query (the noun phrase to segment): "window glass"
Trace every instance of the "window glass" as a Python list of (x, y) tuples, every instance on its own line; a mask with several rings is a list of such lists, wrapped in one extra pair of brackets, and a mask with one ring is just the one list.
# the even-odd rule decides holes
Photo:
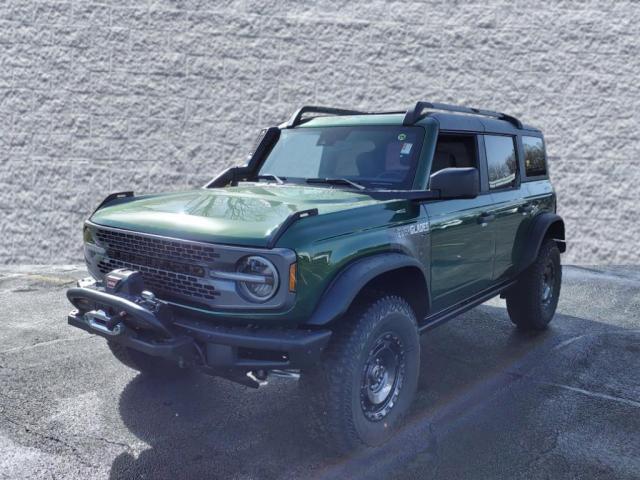
[(260, 173), (281, 175), (287, 177), (318, 177), (323, 150), (317, 146), (318, 137), (309, 131), (301, 131), (300, 133), (292, 134), (287, 130), (283, 130), (277, 143), (263, 165)]
[(510, 136), (503, 136), (485, 135), (485, 144), (488, 167), (489, 185), (490, 189), (508, 188), (514, 186), (516, 181), (517, 167), (514, 138)]
[(526, 175), (530, 177), (546, 175), (546, 159), (544, 144), (542, 138), (536, 137), (532, 137), (522, 136), (523, 143), (525, 162)]
[(438, 139), (431, 169), (432, 174), (445, 168), (456, 168), (473, 167), (477, 168), (476, 143), (475, 137), (470, 135), (456, 135), (440, 134)]
[(363, 126), (341, 127), (306, 127), (282, 130), (278, 141), (264, 162), (260, 170), (261, 175), (275, 175), (292, 181), (313, 178), (345, 178), (371, 188), (409, 189), (412, 185), (424, 134), (420, 127), (388, 126)]

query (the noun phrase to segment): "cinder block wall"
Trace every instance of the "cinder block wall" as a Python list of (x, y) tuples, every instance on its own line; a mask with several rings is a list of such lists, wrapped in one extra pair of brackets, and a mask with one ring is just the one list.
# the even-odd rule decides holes
[(181, 189), (200, 186), (222, 168), (242, 161), (258, 128), (284, 120), (296, 106), (307, 103), (368, 108), (404, 108), (417, 99), (459, 103), (511, 112), (546, 132), (554, 183), (558, 190), (560, 210), (567, 222), (570, 247), (565, 261), (580, 263), (637, 263), (640, 259), (640, 134), (640, 7), (637, 2), (565, 1), (558, 2), (504, 1), (461, 2), (455, 1), (396, 2), (373, 0), (298, 1), (106, 0), (102, 2), (5, 0), (0, 3), (0, 263), (57, 263), (81, 261), (81, 223), (108, 192), (130, 189), (141, 192)]

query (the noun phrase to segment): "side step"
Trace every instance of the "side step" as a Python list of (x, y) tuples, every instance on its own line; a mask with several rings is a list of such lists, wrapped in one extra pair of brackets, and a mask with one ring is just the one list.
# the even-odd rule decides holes
[(449, 308), (424, 318), (419, 328), (420, 333), (426, 332), (446, 322), (471, 309), (498, 295), (503, 291), (515, 284), (517, 280), (510, 280), (490, 289), (483, 291), (460, 304)]

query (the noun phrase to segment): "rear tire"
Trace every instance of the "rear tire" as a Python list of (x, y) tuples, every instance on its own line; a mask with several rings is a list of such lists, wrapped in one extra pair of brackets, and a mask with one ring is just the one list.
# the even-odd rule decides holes
[(180, 369), (177, 364), (170, 362), (163, 358), (158, 357), (154, 357), (111, 341), (107, 341), (108, 346), (116, 359), (126, 366), (145, 375), (153, 377), (173, 377), (178, 375), (184, 369)]
[(415, 315), (408, 303), (398, 296), (384, 296), (368, 302), (355, 309), (352, 318), (344, 318), (343, 323), (334, 333), (322, 364), (312, 371), (303, 372), (301, 386), (310, 405), (312, 428), (325, 445), (338, 452), (345, 452), (356, 448), (380, 445), (389, 438), (406, 413), (415, 395), (419, 371), (420, 345)]
[(520, 330), (544, 330), (552, 319), (557, 307), (561, 287), (562, 269), (560, 259), (560, 252), (554, 240), (546, 239), (541, 247), (537, 258), (534, 263), (523, 272), (517, 282), (506, 294), (507, 310), (512, 321)]

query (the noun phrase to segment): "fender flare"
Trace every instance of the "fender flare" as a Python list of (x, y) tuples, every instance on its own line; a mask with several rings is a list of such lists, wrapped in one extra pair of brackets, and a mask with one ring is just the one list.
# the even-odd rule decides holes
[(539, 215), (534, 218), (527, 234), (521, 259), (519, 271), (523, 271), (533, 263), (537, 257), (543, 241), (549, 230), (553, 228), (557, 230), (557, 234), (553, 237), (562, 253), (566, 251), (565, 236), (565, 228), (563, 218), (557, 214), (548, 212)]
[(405, 254), (393, 252), (387, 252), (368, 256), (354, 261), (343, 268), (332, 281), (323, 293), (306, 325), (320, 326), (328, 324), (347, 312), (353, 301), (367, 283), (382, 274), (406, 267), (417, 267), (425, 278), (425, 283), (428, 287), (428, 277), (425, 273), (423, 265), (417, 259)]

